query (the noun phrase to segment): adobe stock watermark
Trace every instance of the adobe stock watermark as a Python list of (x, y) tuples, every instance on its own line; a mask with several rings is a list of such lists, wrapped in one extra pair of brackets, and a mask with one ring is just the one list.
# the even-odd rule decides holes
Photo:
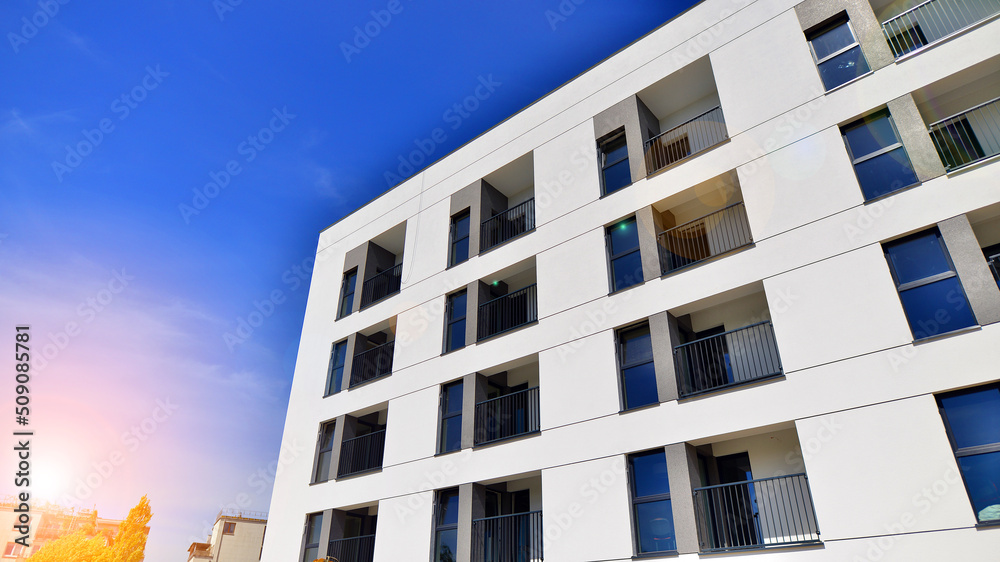
[(20, 33), (12, 32), (8, 32), (7, 37), (10, 43), (12, 49), (15, 54), (19, 53), (22, 46), (26, 45), (30, 40), (37, 36), (40, 31), (49, 24), (51, 20), (59, 14), (61, 10), (61, 6), (68, 4), (71, 0), (39, 0), (37, 3), (38, 9), (30, 17), (26, 16), (21, 18), (21, 22)]
[(314, 257), (307, 257), (300, 262), (291, 266), (282, 273), (281, 278), (284, 289), (279, 288), (273, 289), (263, 300), (254, 300), (252, 304), (252, 310), (245, 315), (237, 317), (235, 330), (223, 333), (222, 338), (231, 353), (235, 352), (237, 346), (244, 343), (253, 336), (255, 330), (261, 327), (267, 319), (273, 316), (278, 308), (287, 301), (288, 295), (296, 291), (309, 281), (316, 261)]
[(213, 0), (212, 6), (215, 11), (220, 22), (224, 22), (225, 17), (230, 13), (234, 12), (236, 8), (242, 4), (244, 0)]
[[(422, 139), (418, 138), (413, 141), (416, 148), (405, 155), (399, 154), (398, 159), (399, 163), (395, 172), (391, 171), (384, 172), (384, 177), (389, 187), (399, 184), (406, 178), (410, 177), (426, 163), (430, 162), (438, 147), (448, 139), (445, 129), (441, 127), (433, 128), (428, 137)], [(451, 130), (458, 130), (466, 120), (481, 107), (481, 102), (487, 101), (502, 84), (494, 79), (492, 73), (486, 76), (477, 76), (478, 82), (471, 94), (459, 102), (455, 103), (443, 112), (441, 120), (450, 125)]]
[(416, 489), (409, 492), (405, 505), (396, 503), (394, 512), (399, 522), (404, 522), (427, 504), (426, 492), (432, 492), (445, 486), (448, 482), (450, 477), (457, 475), (461, 465), (466, 464), (472, 455), (472, 448), (465, 448), (459, 452), (446, 458), (436, 470), (425, 472), (423, 480)]
[(360, 26), (354, 26), (353, 31), (355, 32), (351, 42), (342, 41), (339, 46), (347, 62), (351, 64), (353, 56), (360, 55), (364, 49), (370, 45), (373, 39), (379, 36), (393, 21), (393, 17), (403, 12), (405, 8), (400, 0), (389, 0), (384, 9), (374, 10), (369, 11), (371, 19)]
[(555, 8), (545, 10), (544, 15), (552, 31), (556, 30), (558, 25), (568, 20), (568, 18), (576, 13), (577, 7), (583, 4), (587, 0), (561, 0)]
[[(230, 185), (231, 181), (245, 170), (238, 159), (231, 159), (218, 171), (212, 171), (208, 173), (210, 181), (200, 188), (192, 188), (193, 195), (190, 204), (182, 203), (178, 204), (178, 209), (185, 224), (190, 224), (191, 217), (199, 215), (204, 209)], [(288, 108), (285, 105), (282, 109), (272, 108), (272, 115), (267, 125), (261, 128), (256, 134), (248, 136), (236, 146), (236, 152), (243, 157), (243, 164), (249, 164), (275, 140), (276, 134), (284, 130), (296, 116), (288, 112)]]
[[(66, 155), (62, 161), (54, 161), (50, 164), (60, 184), (64, 179), (65, 175), (70, 173), (82, 164), (83, 160), (104, 142), (105, 138), (116, 130), (116, 124), (111, 118), (105, 117), (99, 121), (96, 128), (82, 130), (81, 134), (83, 138), (74, 145), (65, 145)], [(156, 89), (170, 73), (163, 71), (158, 63), (155, 67), (146, 66), (146, 73), (137, 85), (130, 90), (114, 100), (110, 105), (110, 111), (117, 115), (119, 122), (123, 121), (131, 115), (148, 96), (150, 92)]]
[(561, 512), (545, 516), (543, 535), (547, 541), (557, 541), (586, 513), (588, 505), (593, 505), (605, 494), (610, 491), (612, 486), (626, 475), (625, 457), (619, 456), (614, 461), (611, 466), (603, 469), (595, 476), (590, 477), (585, 483), (580, 486), (578, 492), (583, 501), (573, 501)]

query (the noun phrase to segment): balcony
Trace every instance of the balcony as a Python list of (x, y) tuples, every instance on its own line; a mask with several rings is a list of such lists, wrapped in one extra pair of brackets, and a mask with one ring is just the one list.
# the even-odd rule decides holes
[(537, 284), (532, 284), (481, 304), (478, 309), (477, 324), (478, 341), (480, 341), (537, 321), (538, 317), (537, 298)]
[(339, 562), (372, 562), (374, 558), (375, 534), (349, 538), (330, 540), (329, 543), (327, 556), (331, 557)]
[(362, 287), (362, 298), (360, 306), (362, 309), (390, 296), (399, 292), (401, 285), (402, 262), (398, 264), (378, 273), (365, 280)]
[(477, 404), (475, 410), (475, 445), (481, 445), (540, 431), (539, 387), (534, 387), (486, 400)]
[(383, 457), (385, 440), (385, 428), (355, 438), (344, 440), (341, 449), (338, 470), (338, 478), (381, 469)]
[(662, 169), (693, 156), (728, 139), (728, 135), (721, 107), (718, 106), (650, 139), (643, 144), (648, 174), (652, 174)]
[(685, 397), (782, 375), (782, 369), (771, 322), (765, 321), (699, 339), (674, 347), (674, 357), (681, 397)]
[(896, 59), (902, 56), (942, 40), (978, 23), (994, 16), (1000, 12), (1000, 4), (992, 0), (928, 0), (886, 20), (881, 25), (886, 39)]
[(745, 481), (694, 489), (696, 520), (702, 552), (729, 551), (814, 543), (820, 542), (819, 531), (809, 485), (805, 473)]
[(472, 520), (472, 533), (473, 543), (471, 561), (476, 562), (531, 562), (543, 560), (543, 542), (542, 511), (529, 512), (478, 519)]
[(372, 380), (391, 374), (394, 348), (394, 341), (390, 341), (356, 354), (353, 359), (351, 371), (350, 387), (354, 387)]
[(1000, 153), (1000, 96), (967, 110), (929, 125), (928, 130), (943, 164), (949, 172), (994, 156)]
[(534, 197), (491, 217), (482, 222), (480, 232), (480, 251), (484, 252), (534, 229), (535, 225), (535, 216)]
[(666, 274), (742, 247), (752, 244), (753, 240), (744, 204), (741, 200), (721, 209), (661, 232), (658, 236), (661, 270), (662, 274)]

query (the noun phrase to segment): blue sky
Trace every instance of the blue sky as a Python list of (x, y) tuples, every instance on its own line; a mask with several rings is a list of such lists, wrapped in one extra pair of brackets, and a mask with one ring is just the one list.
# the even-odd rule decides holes
[[(33, 491), (37, 497), (99, 509), (102, 516), (121, 517), (147, 492), (154, 511), (146, 561), (163, 562), (181, 557), (223, 506), (240, 503), (253, 510), (267, 510), (308, 286), (308, 265), (320, 231), (386, 189), (415, 149), (441, 157), (682, 11), (690, 2), (573, 0), (485, 2), (364, 1), (345, 3), (187, 0), (131, 3), (11, 0), (0, 5), (0, 72), (6, 79), (0, 91), (0, 333), (12, 336), (14, 324), (31, 324), (35, 356), (30, 427), (35, 430)], [(13, 409), (12, 383), (2, 394), (5, 413)], [(1, 470), (14, 471), (6, 456)]]

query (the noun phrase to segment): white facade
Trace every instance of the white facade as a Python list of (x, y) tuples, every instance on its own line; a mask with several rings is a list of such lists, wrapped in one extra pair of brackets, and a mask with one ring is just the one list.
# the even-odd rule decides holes
[[(1000, 549), (1000, 531), (975, 506), (937, 403), (944, 393), (996, 383), (1000, 376), (1000, 292), (981, 251), (1000, 242), (1000, 169), (984, 136), (977, 161), (950, 172), (927, 129), (936, 121), (1000, 97), (1000, 22), (992, 15), (921, 49), (894, 57), (879, 25), (910, 6), (863, 0), (706, 0), (330, 227), (321, 233), (283, 437), (282, 468), (276, 480), (262, 562), (302, 561), (308, 543), (326, 555), (330, 539), (374, 534), (373, 560), (387, 562), (432, 560), (441, 492), (458, 489), (458, 561), (477, 560), (471, 520), (483, 518), (482, 494), (489, 488), (541, 515), (545, 561), (631, 560), (641, 549), (628, 471), (630, 454), (665, 450), (673, 524), (668, 555), (695, 561), (711, 550), (739, 550), (770, 560), (993, 560)], [(895, 239), (935, 229), (940, 233), (976, 322), (955, 333), (921, 339), (911, 328), (886, 253)], [(782, 505), (766, 482), (755, 483), (756, 537), (732, 542), (718, 536), (729, 522), (706, 526), (694, 506), (718, 481), (717, 459), (745, 453), (755, 481), (804, 473), (808, 480), (774, 480), (812, 497), (794, 503), (804, 514), (772, 517), (765, 505)], [(842, 133), (852, 122), (887, 108), (918, 183), (867, 201)], [(449, 268), (450, 226), (474, 192), (473, 217), (484, 220), (504, 208), (476, 209), (487, 191), (513, 208), (533, 195), (534, 229)], [(719, 255), (718, 224), (704, 218), (711, 257), (661, 275), (656, 233), (741, 202), (753, 242)], [(537, 387), (538, 430), (503, 442), (472, 446), (474, 410), (488, 377), (512, 390)], [(718, 106), (724, 115), (725, 137), (705, 150), (648, 175), (641, 142)], [(808, 42), (840, 13), (846, 14), (872, 71), (838, 88), (825, 89)], [(653, 406), (627, 408), (617, 348), (624, 329), (645, 320), (650, 328), (658, 398)], [(536, 287), (535, 321), (476, 343), (475, 313), (496, 285), (511, 294)], [(684, 381), (679, 324), (687, 340), (724, 336), (732, 385)], [(606, 228), (634, 216), (639, 238), (643, 282), (612, 291)], [(628, 144), (631, 185), (605, 195), (598, 143), (623, 125)], [(462, 380), (462, 450), (441, 454), (443, 385)], [(344, 441), (383, 430), (384, 453), (378, 470), (346, 469)], [(352, 385), (353, 354), (392, 341), (391, 375)], [(444, 353), (448, 296), (465, 288), (470, 303), (465, 347)], [(362, 308), (364, 278), (399, 265), (400, 291)], [(351, 358), (339, 387), (330, 389), (331, 348), (343, 341)], [(342, 278), (360, 263), (353, 310), (341, 315)], [(740, 329), (758, 324), (772, 331), (744, 339)], [(330, 422), (331, 455), (323, 458), (324, 424)], [(385, 251), (374, 270), (370, 241)], [(776, 350), (781, 364), (753, 363)], [(367, 559), (364, 546), (339, 561)], [(534, 546), (525, 555), (501, 560), (542, 559)]]
[(267, 526), (266, 514), (231, 512), (224, 512), (219, 513), (207, 543), (193, 543), (189, 548), (188, 562), (200, 561), (221, 562), (255, 562), (260, 560), (262, 546)]

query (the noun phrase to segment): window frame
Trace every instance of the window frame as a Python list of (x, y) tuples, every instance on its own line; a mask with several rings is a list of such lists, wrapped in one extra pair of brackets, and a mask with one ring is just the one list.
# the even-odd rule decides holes
[[(338, 393), (342, 390), (343, 382), (343, 376), (346, 368), (347, 356), (347, 345), (348, 341), (346, 339), (332, 344), (327, 376), (326, 386), (324, 398)], [(343, 348), (344, 360), (338, 364), (335, 364), (338, 354), (339, 348)], [(340, 380), (338, 383), (333, 376), (333, 372), (338, 369), (340, 370)]]
[[(330, 420), (320, 424), (320, 430), (319, 428), (315, 465), (313, 471), (312, 483), (317, 484), (329, 481), (333, 479), (330, 475), (333, 473), (332, 460), (333, 452), (336, 447), (335, 440), (336, 420)], [(318, 474), (322, 465), (321, 459), (324, 454), (329, 454), (331, 460), (327, 470), (327, 474), (322, 475)], [(329, 447), (324, 446), (327, 429), (329, 429)]]
[(222, 534), (225, 535), (235, 535), (236, 524), (235, 522), (224, 522)]
[[(339, 304), (338, 309), (337, 320), (344, 318), (352, 314), (354, 305), (358, 275), (358, 269), (354, 268), (344, 273), (342, 280), (342, 284)], [(348, 292), (348, 279), (353, 276), (353, 281), (350, 286), (350, 290)], [(348, 308), (346, 312), (343, 310), (346, 303)]]
[(459, 379), (442, 385), (439, 402), (439, 441), (437, 449), (438, 454), (444, 454), (460, 450), (462, 449), (461, 438), (461, 428), (458, 448), (452, 449), (446, 449), (447, 440), (445, 434), (446, 421), (456, 417), (461, 420), (464, 408), (462, 403), (460, 403), (457, 413), (448, 413), (448, 392), (450, 388), (457, 387), (461, 388), (464, 394), (464, 379)]
[(5, 548), (5, 551), (3, 555), (4, 558), (17, 558), (22, 556), (25, 550), (24, 546), (18, 543), (14, 542), (8, 542)]
[[(626, 454), (627, 485), (629, 494), (631, 527), (635, 557), (650, 557), (677, 554), (676, 525), (673, 516), (671, 492), (642, 496), (637, 496), (635, 487), (637, 482), (634, 466), (634, 457), (657, 454), (661, 455), (666, 466), (666, 452), (663, 447)], [(637, 506), (654, 502), (669, 501), (674, 537), (674, 549), (659, 551), (643, 551), (638, 530), (639, 521), (637, 513)], [(669, 472), (667, 476), (669, 490)]]
[[(467, 244), (466, 249), (466, 256), (460, 260), (455, 260), (455, 252), (456, 244), (463, 240), (467, 240), (471, 241), (471, 232), (472, 228), (471, 215), (471, 210), (467, 208), (452, 216), (449, 231), (449, 245), (448, 268), (453, 267), (470, 259), (471, 248)], [(469, 223), (469, 232), (461, 237), (456, 237), (458, 223), (463, 219), (468, 219)]]
[(963, 395), (995, 390), (1000, 394), (1000, 380), (987, 384), (940, 394), (935, 397), (945, 430), (955, 458), (972, 510), (978, 526), (1000, 526), (1000, 520), (979, 521), (974, 498), (959, 461), (960, 458), (991, 454), (1000, 453), (1000, 440), (992, 443), (967, 447), (958, 447), (948, 415), (943, 403), (943, 399)]
[[(306, 558), (307, 551), (311, 548), (317, 549), (317, 557), (320, 550), (320, 545), (322, 541), (323, 512), (320, 512), (307, 514), (303, 536), (303, 544), (301, 558), (302, 562), (312, 562), (316, 558), (310, 559)], [(315, 527), (319, 532), (315, 543), (309, 542), (309, 535), (310, 531), (313, 527), (312, 523), (315, 518), (318, 522)]]
[(444, 524), (440, 521), (443, 514), (442, 507), (442, 497), (446, 495), (453, 495), (461, 501), (459, 487), (441, 490), (438, 490), (435, 494), (435, 500), (433, 518), (434, 525), (433, 529), (434, 533), (432, 544), (432, 562), (437, 562), (438, 558), (438, 552), (439, 538), (441, 533), (453, 530), (458, 532), (459, 525), (458, 514), (456, 514), (456, 522)]
[[(829, 92), (848, 84), (872, 72), (857, 34), (853, 28), (850, 18), (846, 13), (842, 13), (829, 21), (811, 29), (805, 34), (809, 49), (825, 92)], [(867, 71), (849, 80), (828, 88), (823, 78), (823, 74), (820, 70), (821, 65), (855, 48), (859, 50), (861, 58), (864, 62)], [(812, 41), (846, 24), (854, 42), (819, 59)]]
[[(883, 109), (873, 112), (840, 127), (840, 133), (851, 161), (854, 172), (866, 203), (881, 199), (920, 184), (921, 180), (917, 175), (892, 115), (888, 108)], [(914, 177), (914, 182), (873, 196), (869, 198), (857, 172), (857, 165), (897, 150), (902, 150), (908, 166)], [(882, 118), (886, 118), (896, 139), (894, 144), (880, 148), (880, 149), (862, 156), (856, 156), (851, 146), (846, 133), (847, 131), (863, 127)]]
[[(462, 346), (452, 347), (449, 339), (452, 332), (451, 329), (453, 325), (461, 322), (467, 327), (463, 333), (467, 332), (468, 302), (468, 294), (466, 289), (462, 289), (446, 296), (445, 317), (445, 328), (442, 354), (448, 353), (462, 349), (468, 345), (467, 337), (463, 336)], [(461, 317), (454, 317), (455, 309), (454, 302), (461, 295), (466, 296), (466, 309), (461, 311)]]
[[(626, 289), (641, 284), (645, 282), (644, 273), (641, 269), (642, 264), (641, 249), (641, 240), (639, 236), (637, 217), (632, 215), (605, 227), (606, 252), (608, 257), (610, 295)], [(625, 257), (629, 256), (634, 253), (639, 253), (640, 272), (642, 273), (638, 281), (622, 287), (617, 287), (615, 275), (614, 262)], [(611, 233), (613, 229), (619, 228), (628, 223), (635, 225), (635, 230), (636, 244), (634, 248), (622, 252), (618, 254), (613, 253), (612, 235)]]
[[(601, 191), (601, 197), (603, 197), (622, 190), (634, 183), (631, 172), (629, 161), (628, 143), (625, 129), (621, 128), (604, 137), (598, 141), (598, 162), (600, 169)], [(606, 178), (606, 173), (608, 169), (623, 162), (627, 162), (626, 167), (629, 171), (629, 181), (625, 184), (611, 191), (607, 191)], [(609, 151), (604, 148), (608, 145), (619, 140), (623, 141), (624, 156), (612, 162), (607, 162), (607, 155)]]
[[(619, 328), (615, 330), (615, 351), (621, 397), (621, 412), (630, 411), (659, 404), (659, 390), (656, 384), (655, 365), (655, 358), (652, 352), (652, 331), (648, 319), (640, 322)], [(633, 406), (628, 405), (628, 395), (625, 377), (625, 370), (640, 366), (652, 363), (653, 368), (655, 400), (641, 405)], [(625, 341), (624, 334), (644, 329), (650, 334), (650, 356), (648, 361), (626, 364), (625, 360), (624, 345)]]

